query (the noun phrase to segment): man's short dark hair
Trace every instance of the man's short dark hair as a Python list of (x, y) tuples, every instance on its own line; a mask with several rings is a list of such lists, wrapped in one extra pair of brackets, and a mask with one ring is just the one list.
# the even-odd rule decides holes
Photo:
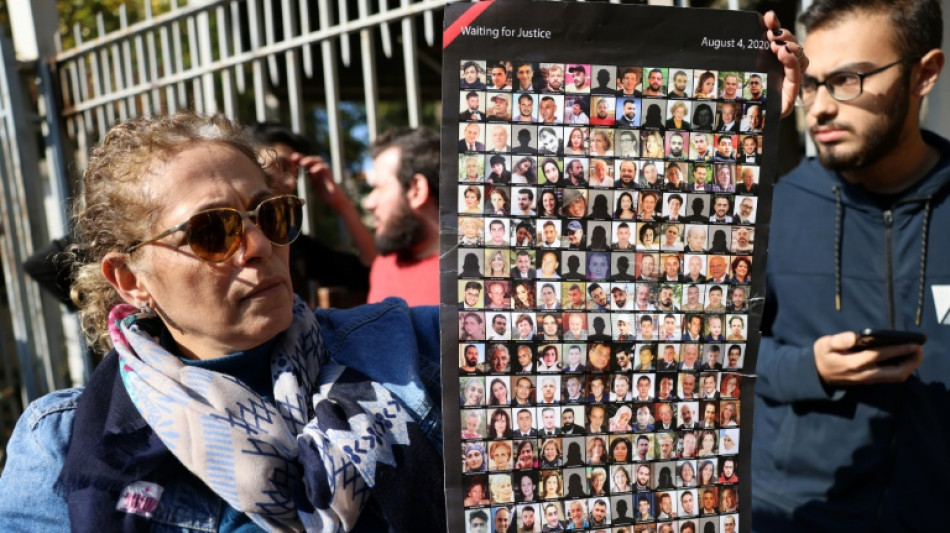
[(475, 519), (480, 519), (488, 523), (488, 516), (486, 512), (481, 510), (476, 510), (469, 515), (469, 522), (471, 525), (471, 521)]
[(532, 189), (527, 188), (523, 188), (518, 190), (518, 194), (526, 194), (530, 200), (534, 200), (534, 193)]
[(668, 203), (673, 200), (677, 200), (682, 206), (683, 202), (683, 199), (681, 195), (677, 194), (673, 193), (675, 194), (671, 194), (668, 198)]
[(478, 92), (474, 91), (470, 91), (470, 92), (466, 94), (466, 99), (473, 98), (471, 97), (476, 97), (476, 99), (479, 95)]
[(311, 142), (305, 137), (294, 132), (280, 123), (272, 121), (255, 124), (251, 129), (251, 134), (254, 140), (258, 143), (267, 145), (271, 145), (279, 143), (285, 144), (295, 151), (304, 154), (313, 154), (315, 150)]
[(849, 18), (859, 12), (866, 15), (872, 13), (887, 15), (893, 28), (896, 41), (894, 45), (903, 58), (919, 58), (931, 50), (941, 47), (943, 24), (940, 0), (816, 0), (799, 18), (807, 33), (832, 25)]
[(494, 166), (496, 164), (504, 164), (505, 162), (505, 157), (500, 155), (495, 155), (490, 158), (489, 163), (490, 161), (490, 166)]
[(651, 315), (642, 315), (640, 319), (640, 323), (653, 323), (653, 319), (652, 319)]
[(474, 281), (470, 281), (465, 284), (464, 290), (473, 289), (475, 289), (481, 291), (482, 287), (481, 283)]
[(532, 102), (533, 104), (533, 97), (529, 94), (525, 93), (520, 96), (518, 100), (519, 104), (523, 100), (527, 99), (527, 100)]
[(591, 283), (588, 287), (588, 294), (592, 294), (594, 290), (601, 288), (599, 284), (597, 283)]
[(374, 159), (383, 151), (394, 147), (399, 149), (400, 153), (397, 178), (405, 191), (411, 183), (414, 175), (421, 174), (426, 178), (430, 192), (430, 196), (436, 203), (439, 197), (440, 165), (440, 156), (441, 142), (439, 136), (433, 131), (427, 128), (397, 128), (382, 133), (373, 143), (370, 150), (371, 155)]

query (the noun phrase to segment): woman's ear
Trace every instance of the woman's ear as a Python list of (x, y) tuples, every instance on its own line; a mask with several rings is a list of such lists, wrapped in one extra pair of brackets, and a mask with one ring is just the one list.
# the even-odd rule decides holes
[(117, 252), (110, 252), (105, 255), (100, 264), (102, 273), (106, 279), (116, 290), (122, 299), (132, 305), (139, 308), (150, 304), (151, 296), (138, 274), (131, 267), (129, 254)]

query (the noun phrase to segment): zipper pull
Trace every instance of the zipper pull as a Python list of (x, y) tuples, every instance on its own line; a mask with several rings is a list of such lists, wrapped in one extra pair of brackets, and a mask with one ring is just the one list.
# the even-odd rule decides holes
[(883, 212), (883, 217), (885, 226), (889, 228), (891, 227), (893, 223), (892, 210), (888, 209)]

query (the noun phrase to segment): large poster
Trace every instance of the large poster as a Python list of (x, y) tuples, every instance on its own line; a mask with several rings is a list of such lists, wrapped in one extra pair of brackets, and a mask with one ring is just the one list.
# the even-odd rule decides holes
[(776, 155), (781, 80), (758, 14), (656, 7), (518, 1), (454, 5), (446, 10), (444, 42), (442, 209), (443, 380), (448, 518), (451, 532), (534, 532), (567, 530), (700, 533), (748, 530), (748, 492), (753, 376), (764, 285), (768, 219)]

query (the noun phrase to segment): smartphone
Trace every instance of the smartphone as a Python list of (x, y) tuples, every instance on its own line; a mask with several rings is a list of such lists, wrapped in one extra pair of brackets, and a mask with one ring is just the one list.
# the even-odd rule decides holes
[(859, 351), (872, 348), (905, 344), (924, 344), (926, 341), (926, 335), (916, 332), (896, 330), (868, 328), (857, 332), (858, 337), (851, 351)]

